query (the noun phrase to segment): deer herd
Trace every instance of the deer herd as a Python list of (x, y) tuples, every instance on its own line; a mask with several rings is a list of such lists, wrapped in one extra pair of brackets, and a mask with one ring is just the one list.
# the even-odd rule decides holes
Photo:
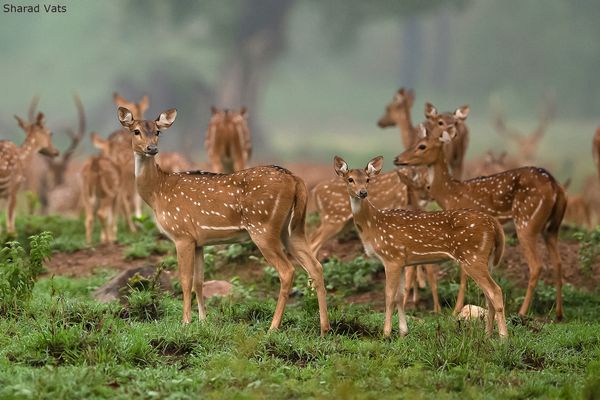
[[(518, 314), (527, 315), (543, 265), (537, 241), (543, 239), (554, 274), (557, 320), (563, 318), (561, 261), (557, 237), (563, 219), (590, 228), (597, 223), (599, 205), (584, 194), (566, 196), (567, 182), (562, 186), (546, 169), (530, 165), (536, 161), (536, 152), (555, 110), (551, 100), (541, 114), (539, 126), (528, 136), (508, 127), (503, 114), (496, 109), (493, 122), (499, 134), (516, 145), (515, 157), (489, 152), (476, 162), (465, 162), (470, 133), (466, 123), (471, 109), (464, 105), (451, 112), (440, 112), (432, 103), (425, 103), (424, 122), (414, 126), (411, 115), (415, 97), (413, 90), (399, 89), (377, 123), (380, 128), (397, 126), (405, 149), (392, 160), (396, 168), (383, 173), (383, 156), (374, 157), (364, 168), (351, 168), (339, 155), (333, 158), (335, 177), (318, 183), (309, 192), (302, 178), (277, 165), (248, 167), (252, 150), (247, 108), (238, 111), (212, 108), (204, 143), (211, 171), (193, 170), (193, 164), (177, 153), (159, 152), (159, 138), (176, 122), (177, 110), (169, 109), (148, 120), (144, 115), (150, 106), (147, 96), (134, 103), (115, 93), (113, 99), (120, 128), (105, 138), (92, 131), (89, 138), (99, 152), (77, 166), (72, 156), (84, 136), (86, 121), (81, 101), (75, 97), (79, 118), (78, 130), (67, 130), (71, 143), (60, 157), (43, 113), (37, 112), (37, 97), (32, 101), (27, 120), (14, 116), (26, 136), (21, 146), (5, 140), (0, 141), (0, 198), (7, 200), (7, 233), (14, 234), (17, 194), (22, 186), (37, 192), (46, 212), (57, 212), (56, 203), (74, 203), (73, 210), (83, 210), (87, 243), (91, 245), (94, 219), (100, 221), (102, 242), (116, 241), (118, 216), (122, 216), (131, 232), (137, 229), (133, 216), (142, 216), (142, 201), (151, 209), (158, 229), (176, 245), (179, 277), (183, 294), (183, 323), (192, 322), (192, 298), (195, 291), (199, 320), (207, 318), (203, 295), (204, 267), (204, 246), (252, 240), (267, 261), (279, 273), (280, 289), (271, 329), (279, 329), (292, 285), (295, 262), (306, 270), (317, 294), (321, 334), (329, 331), (325, 284), (318, 256), (323, 245), (352, 221), (367, 255), (381, 260), (385, 273), (385, 337), (392, 333), (392, 316), (397, 308), (400, 336), (408, 332), (405, 310), (411, 287), (415, 297), (424, 273), (431, 287), (435, 313), (441, 310), (437, 292), (437, 264), (451, 259), (458, 264), (461, 279), (454, 314), (463, 309), (467, 277), (471, 277), (482, 291), (488, 305), (486, 331), (491, 336), (496, 321), (499, 337), (508, 337), (502, 290), (490, 275), (491, 268), (501, 263), (505, 244), (503, 225), (511, 224), (528, 265), (528, 286)], [(307, 236), (305, 222), (309, 200), (320, 215), (320, 225)], [(593, 139), (593, 158), (600, 177), (600, 126)], [(427, 211), (429, 203), (435, 202), (441, 211)], [(80, 180), (65, 179), (77, 169)]]

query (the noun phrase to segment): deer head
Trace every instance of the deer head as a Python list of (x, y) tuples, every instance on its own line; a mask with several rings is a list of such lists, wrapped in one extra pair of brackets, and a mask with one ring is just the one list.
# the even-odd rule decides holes
[(414, 100), (414, 91), (403, 88), (400, 88), (394, 96), (392, 100), (386, 107), (384, 114), (379, 119), (377, 123), (380, 128), (384, 128), (397, 125), (399, 122), (405, 120), (410, 113)]
[(358, 169), (349, 170), (346, 162), (340, 156), (334, 156), (334, 167), (336, 174), (344, 179), (346, 183), (349, 196), (355, 199), (365, 199), (368, 195), (367, 186), (370, 178), (380, 173), (383, 165), (383, 157), (379, 156), (372, 159), (367, 165), (364, 170)]
[(470, 109), (469, 107), (465, 105), (456, 109), (454, 113), (448, 112), (443, 113), (439, 113), (436, 107), (430, 103), (428, 101), (425, 105), (425, 115), (427, 122), (431, 124), (439, 127), (442, 129), (449, 129), (447, 128), (455, 125), (455, 124), (464, 122), (468, 116)]
[(15, 116), (19, 126), (23, 129), (26, 135), (26, 141), (32, 146), (32, 150), (47, 156), (54, 157), (59, 156), (59, 151), (54, 146), (52, 142), (52, 133), (49, 128), (46, 127), (44, 113), (39, 112), (36, 117), (34, 122), (29, 123), (24, 121), (23, 119), (16, 115)]
[(450, 142), (456, 135), (456, 130), (454, 124), (448, 126), (449, 120), (439, 121), (443, 123), (434, 127), (436, 128), (427, 128), (425, 124), (420, 124), (418, 128), (419, 130), (419, 137), (413, 146), (397, 156), (394, 160), (395, 166), (413, 166), (424, 165), (428, 166), (434, 164), (443, 153), (443, 145)]
[(120, 123), (132, 133), (132, 149), (136, 155), (144, 157), (154, 157), (158, 152), (158, 139), (161, 131), (169, 128), (175, 120), (177, 113), (176, 109), (170, 109), (161, 113), (156, 120), (152, 121), (135, 119), (131, 111), (123, 107), (118, 107), (118, 116)]
[(143, 120), (145, 111), (149, 108), (149, 99), (147, 95), (144, 95), (138, 103), (132, 102), (129, 101), (115, 92), (113, 95), (113, 101), (118, 107), (122, 107), (126, 108), (130, 110), (135, 120)]

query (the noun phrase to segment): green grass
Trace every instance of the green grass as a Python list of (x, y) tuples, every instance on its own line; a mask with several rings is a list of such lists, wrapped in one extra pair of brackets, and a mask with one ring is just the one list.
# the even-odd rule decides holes
[[(539, 284), (531, 318), (518, 318), (515, 314), (524, 292), (500, 275), (495, 276), (504, 289), (510, 337), (507, 341), (485, 337), (483, 322), (460, 322), (450, 315), (457, 288), (449, 271), (458, 271), (450, 264), (443, 266), (452, 279), (440, 281), (440, 295), (445, 311), (440, 315), (414, 310), (409, 311), (409, 336), (399, 338), (396, 318), (392, 339), (382, 337), (383, 314), (369, 305), (349, 305), (343, 297), (372, 289), (382, 297), (381, 281), (373, 280), (382, 273), (380, 264), (359, 258), (347, 263), (331, 258), (324, 266), (329, 292), (328, 301), (332, 332), (320, 338), (317, 303), (304, 272), (299, 271), (280, 331), (268, 333), (279, 283), (264, 265), (266, 273), (254, 283), (234, 279), (234, 297), (208, 301), (208, 319), (200, 324), (195, 314), (191, 326), (181, 325), (181, 297), (138, 292), (126, 303), (99, 304), (91, 298), (91, 293), (115, 273), (106, 269), (86, 278), (48, 277), (38, 281), (24, 310), (18, 315), (0, 317), (0, 399), (91, 398), (396, 398), (600, 398), (600, 322), (598, 316), (600, 293), (583, 292), (567, 284), (564, 290), (566, 323), (551, 323), (554, 288)], [(218, 280), (223, 269), (235, 264), (240, 268), (259, 255), (250, 243), (235, 246), (206, 248), (207, 273)], [(145, 235), (157, 242), (157, 235), (148, 224), (141, 233), (119, 237), (126, 251)], [(59, 220), (47, 225), (59, 235), (71, 232), (74, 239), (83, 234), (73, 223)], [(482, 305), (483, 299), (478, 289), (470, 283), (466, 302)], [(163, 263), (168, 270), (176, 265), (172, 252)]]

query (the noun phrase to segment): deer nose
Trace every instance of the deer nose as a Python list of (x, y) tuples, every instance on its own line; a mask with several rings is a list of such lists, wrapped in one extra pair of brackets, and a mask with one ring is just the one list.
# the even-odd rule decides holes
[(154, 155), (158, 153), (158, 149), (157, 145), (151, 144), (146, 147), (146, 153), (152, 155)]
[(359, 192), (359, 197), (364, 199), (365, 198), (367, 197), (368, 193), (366, 189), (361, 189)]

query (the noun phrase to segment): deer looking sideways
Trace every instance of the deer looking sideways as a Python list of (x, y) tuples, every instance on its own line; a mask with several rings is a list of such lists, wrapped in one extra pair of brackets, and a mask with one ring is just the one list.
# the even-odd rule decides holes
[(7, 212), (7, 230), (10, 234), (15, 232), (14, 218), (15, 216), (14, 212), (16, 204), (16, 197), (19, 189), (24, 179), (24, 171), (26, 166), (30, 161), (32, 156), (37, 152), (50, 157), (54, 157), (58, 156), (59, 152), (54, 146), (52, 142), (52, 132), (46, 127), (44, 114), (39, 112), (34, 122), (29, 123), (24, 121), (21, 117), (15, 116), (19, 126), (26, 132), (26, 137), (22, 145), (18, 147), (12, 142), (5, 140), (0, 140), (0, 199), (8, 199)]
[[(394, 160), (395, 165), (427, 166), (430, 172), (429, 177), (430, 194), (443, 209), (469, 208), (485, 212), (499, 219), (500, 222), (514, 221), (518, 238), (529, 267), (529, 280), (525, 299), (519, 311), (519, 315), (525, 315), (529, 309), (541, 270), (541, 260), (536, 247), (538, 235), (542, 234), (549, 252), (550, 259), (555, 268), (556, 300), (556, 315), (559, 320), (563, 317), (562, 300), (562, 278), (560, 258), (558, 251), (558, 232), (566, 209), (566, 198), (564, 190), (545, 169), (533, 167), (524, 167), (503, 172), (489, 176), (476, 178), (462, 182), (452, 178), (449, 172), (442, 149), (443, 145), (452, 140), (455, 131), (453, 122), (449, 121), (447, 125), (438, 125), (435, 132), (429, 127), (421, 126), (421, 139)], [(459, 312), (463, 305), (466, 279), (461, 270), (461, 284), (455, 312)]]
[(249, 128), (247, 122), (247, 109), (243, 106), (239, 112), (226, 109), (220, 112), (216, 107), (211, 107), (212, 116), (209, 123), (205, 141), (205, 146), (211, 166), (212, 171), (219, 173), (225, 172), (229, 173), (242, 170), (246, 167), (251, 156), (252, 150)]
[[(441, 113), (430, 103), (425, 103), (425, 116), (428, 121), (434, 124), (442, 124), (449, 120), (457, 120), (456, 126), (457, 134), (456, 140), (444, 146), (444, 151), (453, 176), (459, 179), (463, 176), (464, 161), (469, 139), (469, 131), (464, 121), (467, 117), (469, 112), (469, 106), (464, 106), (460, 107), (453, 113), (449, 112)], [(398, 126), (405, 149), (410, 148), (418, 138), (418, 129), (412, 124), (411, 111), (414, 101), (414, 91), (400, 88), (395, 95), (391, 102), (385, 107), (385, 112), (380, 118), (377, 123), (380, 128), (384, 128), (392, 126)]]
[(376, 157), (369, 162), (365, 169), (349, 169), (347, 163), (337, 155), (334, 159), (334, 167), (337, 174), (344, 179), (350, 200), (354, 222), (366, 252), (380, 259), (384, 265), (386, 277), (385, 288), (385, 312), (384, 335), (390, 336), (392, 328), (391, 321), (395, 304), (399, 315), (399, 328), (401, 336), (407, 334), (408, 330), (403, 304), (404, 290), (404, 275), (402, 269), (407, 265), (442, 262), (452, 258), (461, 264), (462, 270), (474, 279), (485, 295), (490, 315), (486, 324), (486, 331), (490, 336), (493, 332), (493, 325), (497, 315), (498, 331), (501, 338), (508, 335), (504, 313), (504, 306), (501, 287), (490, 276), (489, 267), (500, 262), (504, 248), (504, 234), (501, 226), (497, 220), (482, 212), (471, 210), (455, 210), (432, 212), (392, 209), (380, 209), (374, 206), (368, 198), (369, 179), (380, 173), (383, 163), (383, 157)]
[(166, 173), (155, 163), (159, 134), (171, 126), (176, 119), (176, 109), (171, 109), (161, 113), (156, 120), (136, 120), (128, 109), (122, 107), (118, 108), (118, 120), (131, 134), (131, 143), (135, 159), (135, 176), (138, 193), (154, 212), (157, 226), (175, 243), (177, 254), (180, 281), (183, 293), (183, 323), (191, 322), (192, 287), (196, 294), (199, 318), (203, 320), (206, 316), (203, 295), (204, 266), (203, 245), (237, 242), (249, 237), (257, 246), (267, 261), (276, 268), (279, 274), (281, 285), (276, 308), (270, 330), (279, 328), (294, 276), (294, 267), (284, 248), (305, 268), (314, 283), (318, 297), (321, 335), (330, 329), (327, 313), (326, 295), (321, 264), (311, 253), (304, 232), (307, 197), (307, 190), (302, 180), (283, 168), (275, 166), (255, 167), (227, 175), (201, 171), (177, 173)]

